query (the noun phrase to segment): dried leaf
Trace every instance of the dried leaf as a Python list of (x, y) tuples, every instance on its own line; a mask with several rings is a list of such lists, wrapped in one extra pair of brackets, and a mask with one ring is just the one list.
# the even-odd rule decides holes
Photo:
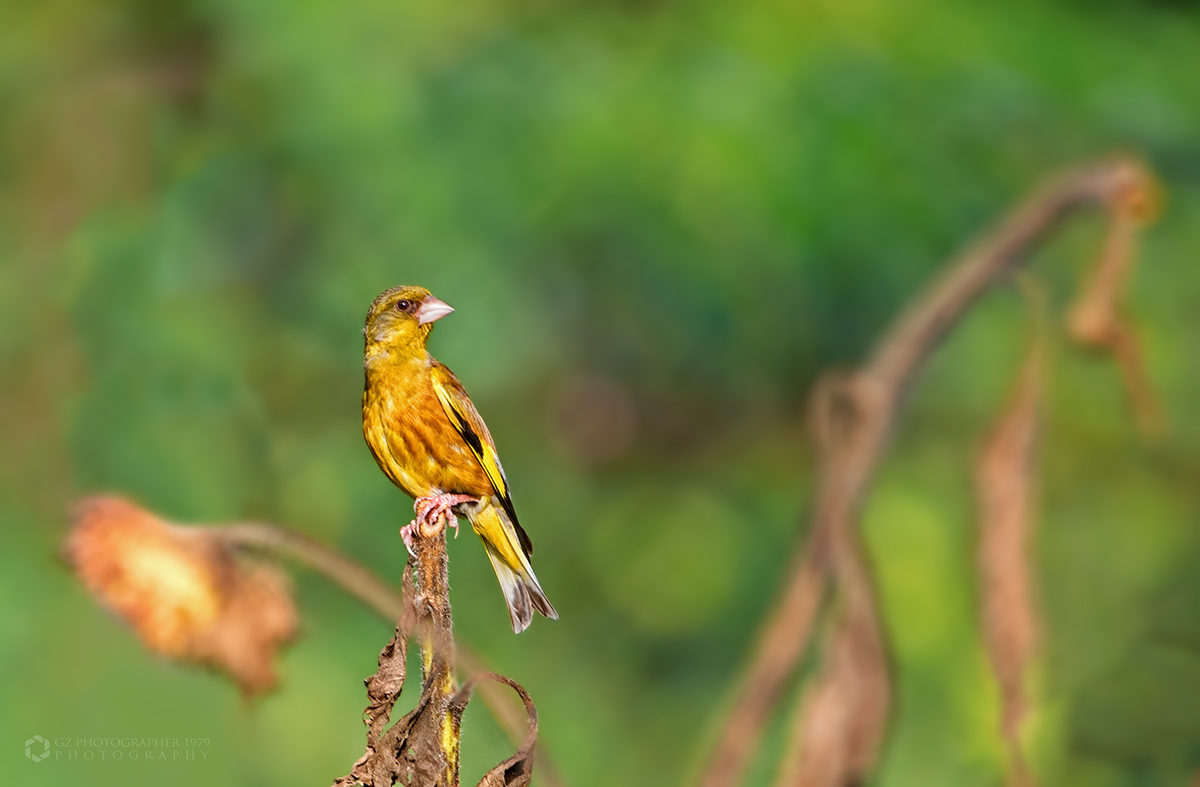
[(85, 586), (102, 603), (127, 621), (148, 648), (186, 663), (209, 665), (229, 674), (247, 695), (263, 692), (276, 683), (272, 664), (279, 647), (294, 636), (298, 620), (285, 577), (270, 566), (235, 557), (211, 531), (173, 526), (127, 500), (117, 497), (94, 497), (80, 501), (73, 513), (73, 525), (64, 548), (65, 556)]
[(407, 641), (406, 633), (407, 629), (406, 621), (401, 621), (397, 626), (393, 637), (380, 653), (377, 672), (365, 681), (370, 704), (364, 712), (364, 719), (369, 728), (368, 737), (368, 748), (375, 748), (390, 717), (391, 712), (402, 691), (406, 677)]
[(890, 679), (885, 647), (870, 580), (855, 546), (847, 540), (837, 544), (836, 578), (839, 601), (819, 672), (805, 691), (798, 706), (791, 735), (791, 743), (782, 760), (776, 784), (809, 787), (846, 787), (860, 783), (874, 764), (885, 731), (890, 700)]
[(1136, 244), (1141, 228), (1157, 214), (1158, 195), (1152, 183), (1145, 178), (1112, 196), (1108, 201), (1110, 227), (1102, 249), (1075, 303), (1068, 312), (1067, 326), (1070, 337), (1083, 346), (1109, 355), (1118, 366), (1137, 422), (1146, 434), (1155, 435), (1163, 430), (1163, 418), (1161, 406), (1146, 373), (1141, 345), (1120, 304), (1136, 261)]
[(1023, 681), (1036, 645), (1037, 616), (1029, 563), (1029, 545), (1034, 523), (1032, 504), (1034, 480), (1034, 460), (1038, 423), (1038, 405), (1042, 384), (1042, 340), (1039, 336), (1030, 350), (1022, 368), (1012, 399), (998, 420), (979, 457), (976, 480), (980, 530), (978, 556), (981, 586), (981, 614), (986, 648), (1002, 699), (1002, 731), (1010, 752), (1012, 784), (1032, 784), (1021, 753), (1019, 739), (1020, 726), (1028, 708)]

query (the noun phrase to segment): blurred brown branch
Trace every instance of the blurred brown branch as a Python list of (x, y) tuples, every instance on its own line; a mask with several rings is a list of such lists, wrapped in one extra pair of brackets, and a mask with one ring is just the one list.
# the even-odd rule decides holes
[(319, 573), (389, 621), (400, 621), (405, 608), (403, 596), (363, 566), (322, 543), (284, 527), (262, 523), (239, 523), (209, 528), (213, 533), (231, 546), (252, 549), (291, 559)]
[[(806, 774), (805, 787), (853, 784), (871, 767), (880, 743), (890, 690), (873, 594), (856, 545), (854, 526), (869, 481), (883, 453), (901, 400), (922, 364), (988, 287), (1027, 261), (1030, 254), (1066, 220), (1087, 206), (1110, 206), (1115, 199), (1138, 202), (1153, 191), (1151, 178), (1139, 163), (1123, 158), (1091, 165), (1058, 177), (1021, 204), (1006, 220), (947, 267), (931, 286), (910, 304), (878, 344), (864, 366), (848, 374), (826, 376), (816, 384), (811, 409), (817, 448), (818, 481), (808, 540), (800, 545), (784, 588), (761, 629), (731, 709), (701, 777), (703, 787), (722, 787), (739, 783), (768, 718), (806, 650), (815, 618), (831, 591), (842, 600), (823, 673), (807, 705), (814, 717), (830, 705), (821, 695), (852, 697), (847, 712), (858, 715), (838, 723), (837, 762), (828, 767), (804, 766), (814, 746), (831, 747), (835, 743), (817, 738), (817, 719), (799, 721), (793, 751), (798, 760), (786, 766), (780, 776)], [(843, 652), (852, 633), (861, 643), (858, 669), (838, 668), (849, 659)], [(840, 675), (861, 672), (854, 677), (866, 683), (852, 689)]]
[(890, 697), (889, 675), (886, 650), (872, 592), (868, 568), (857, 544), (846, 543), (837, 549), (838, 608), (831, 625), (820, 670), (800, 698), (794, 716), (789, 745), (783, 757), (776, 781), (777, 785), (844, 785), (869, 769), (885, 729)]

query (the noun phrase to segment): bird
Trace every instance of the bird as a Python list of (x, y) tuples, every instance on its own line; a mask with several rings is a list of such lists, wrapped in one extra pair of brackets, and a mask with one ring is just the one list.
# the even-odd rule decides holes
[(534, 545), (519, 523), (506, 475), (487, 427), (456, 375), (429, 354), (426, 345), (435, 323), (455, 310), (424, 287), (404, 285), (385, 290), (371, 304), (364, 327), (364, 390), (362, 404), (364, 438), (377, 464), (390, 481), (414, 499), (415, 519), (400, 531), (411, 553), (414, 535), (433, 536), (442, 526), (458, 528), (457, 514), (465, 516), (482, 541), (503, 592), (514, 632), (519, 633), (530, 625), (533, 609), (551, 620), (559, 616), (542, 589), (530, 563)]

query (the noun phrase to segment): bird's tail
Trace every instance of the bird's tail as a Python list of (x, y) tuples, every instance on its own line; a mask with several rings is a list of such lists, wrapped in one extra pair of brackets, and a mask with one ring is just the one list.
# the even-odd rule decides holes
[(473, 528), (483, 541), (505, 597), (514, 631), (519, 634), (531, 623), (533, 608), (550, 619), (557, 619), (558, 615), (542, 590), (513, 524), (503, 510), (486, 500), (475, 510), (467, 513)]

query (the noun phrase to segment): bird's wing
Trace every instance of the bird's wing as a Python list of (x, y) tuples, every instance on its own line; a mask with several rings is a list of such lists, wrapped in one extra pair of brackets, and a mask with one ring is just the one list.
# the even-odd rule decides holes
[(485, 473), (503, 508), (516, 530), (522, 547), (527, 555), (532, 555), (533, 549), (532, 542), (519, 523), (512, 500), (507, 480), (493, 441), (482, 418), (468, 396), (464, 388), (449, 368), (435, 361), (431, 370), (431, 379), (434, 391), (452, 425), (469, 447)]

